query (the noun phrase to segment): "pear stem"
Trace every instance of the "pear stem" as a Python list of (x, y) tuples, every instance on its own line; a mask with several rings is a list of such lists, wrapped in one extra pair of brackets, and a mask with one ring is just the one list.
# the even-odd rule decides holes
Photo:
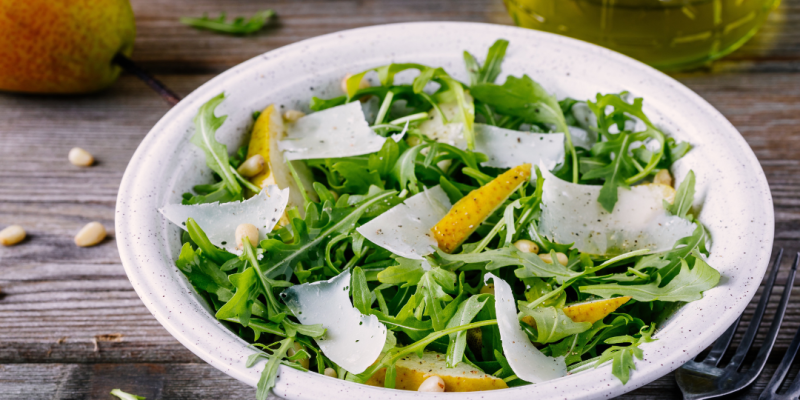
[(136, 64), (129, 58), (122, 54), (118, 53), (113, 59), (112, 62), (121, 67), (123, 70), (136, 76), (140, 79), (172, 106), (176, 105), (181, 99), (180, 97), (158, 80)]

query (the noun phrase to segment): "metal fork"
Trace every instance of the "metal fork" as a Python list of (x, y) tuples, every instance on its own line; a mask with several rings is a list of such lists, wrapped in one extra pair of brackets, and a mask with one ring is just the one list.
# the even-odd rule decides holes
[[(780, 249), (766, 283), (753, 317), (736, 352), (728, 365), (724, 367), (718, 367), (719, 362), (730, 344), (742, 316), (717, 340), (709, 353), (702, 361), (693, 360), (686, 363), (676, 371), (675, 378), (686, 400), (696, 400), (714, 398), (735, 392), (744, 388), (753, 382), (763, 370), (776, 339), (787, 307), (800, 257), (800, 252), (796, 257), (786, 282), (775, 316), (762, 346), (750, 367), (742, 371), (742, 364), (755, 338), (766, 309), (782, 259), (783, 249)], [(787, 364), (785, 358), (781, 365), (786, 364), (781, 376), (774, 385), (771, 381), (769, 388), (776, 390), (788, 370), (791, 360)], [(800, 345), (800, 340), (796, 337), (792, 344), (795, 353)], [(792, 387), (798, 386), (800, 391), (800, 384), (796, 380)], [(777, 373), (773, 380), (777, 378)]]

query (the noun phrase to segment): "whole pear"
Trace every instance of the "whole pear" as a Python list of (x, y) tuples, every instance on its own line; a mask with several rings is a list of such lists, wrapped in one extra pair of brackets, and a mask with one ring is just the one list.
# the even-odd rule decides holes
[(43, 93), (82, 93), (100, 90), (112, 84), (122, 70), (111, 61), (118, 52), (128, 57), (132, 53), (135, 34), (135, 26), (133, 12), (128, 0), (0, 0), (0, 90), (18, 92)]

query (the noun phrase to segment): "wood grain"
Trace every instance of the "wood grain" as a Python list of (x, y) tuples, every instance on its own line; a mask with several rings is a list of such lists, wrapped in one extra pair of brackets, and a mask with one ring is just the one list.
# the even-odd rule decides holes
[[(30, 235), (21, 245), (0, 249), (0, 399), (106, 399), (114, 386), (153, 399), (253, 399), (254, 390), (222, 374), (193, 355), (164, 330), (141, 303), (124, 274), (114, 240), (113, 221), (117, 189), (127, 162), (146, 133), (168, 109), (161, 99), (134, 78), (125, 75), (109, 90), (95, 95), (53, 97), (0, 94), (0, 212), (0, 228), (10, 224), (22, 224)], [(187, 94), (219, 72), (259, 54), (302, 39), (350, 28), (403, 21), (452, 20), (511, 24), (500, 0), (407, 0), (263, 1), (245, 0), (223, 3), (211, 0), (133, 0), (138, 32), (134, 59), (158, 75), (159, 79), (181, 95)], [(785, 0), (759, 35), (734, 54), (710, 67), (674, 76), (717, 107), (741, 132), (762, 163), (772, 191), (776, 215), (776, 246), (784, 246), (790, 255), (800, 249), (800, 74), (800, 0)], [(222, 36), (185, 27), (176, 20), (181, 16), (215, 15), (223, 6), (230, 15), (246, 15), (269, 6), (281, 16), (270, 28), (254, 36), (242, 38)], [(800, 302), (792, 302), (765, 375), (737, 398), (757, 398), (800, 324)], [(621, 398), (630, 399), (679, 399), (681, 395), (670, 374)], [(111, 235), (98, 247), (76, 248), (72, 237), (87, 221), (102, 221)], [(84, 170), (68, 164), (65, 154), (76, 145), (92, 151), (99, 163)], [(781, 290), (774, 291), (766, 318), (769, 323)], [(97, 341), (100, 335), (121, 334), (118, 341)], [(790, 259), (785, 261), (778, 282), (783, 284)], [(756, 347), (767, 331), (767, 323), (762, 326)], [(745, 313), (746, 321), (754, 310), (752, 304)], [(794, 289), (794, 299), (800, 298), (800, 288)]]

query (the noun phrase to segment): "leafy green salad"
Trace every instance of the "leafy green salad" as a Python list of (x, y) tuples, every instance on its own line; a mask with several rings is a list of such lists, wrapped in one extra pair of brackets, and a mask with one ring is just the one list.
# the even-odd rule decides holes
[(612, 374), (625, 384), (660, 324), (684, 303), (698, 300), (719, 282), (720, 274), (706, 262), (710, 237), (693, 213), (695, 178), (693, 171), (672, 175), (671, 167), (692, 148), (667, 136), (643, 113), (643, 100), (625, 93), (599, 94), (592, 100), (558, 99), (528, 75), (499, 77), (509, 42), (497, 40), (482, 61), (465, 51), (466, 83), (441, 68), (412, 63), (396, 63), (349, 75), (341, 82), (342, 96), (310, 99), (309, 114), (272, 105), (254, 113), (246, 144), (233, 154), (214, 137), (226, 118), (214, 115), (225, 94), (212, 98), (198, 110), (191, 142), (202, 150), (213, 179), (183, 195), (182, 204), (168, 204), (159, 211), (182, 229), (182, 248), (176, 263), (219, 321), (253, 347), (246, 366), (264, 366), (256, 396), (263, 400), (276, 382), (280, 365), (373, 386), (418, 391), (480, 391), (534, 384), (610, 364)]

